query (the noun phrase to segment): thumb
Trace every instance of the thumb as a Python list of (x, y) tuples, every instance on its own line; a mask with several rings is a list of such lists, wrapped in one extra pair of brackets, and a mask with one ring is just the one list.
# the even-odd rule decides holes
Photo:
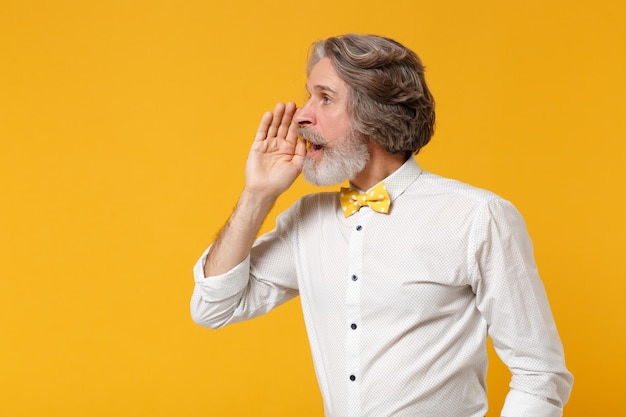
[(299, 139), (296, 144), (295, 149), (294, 155), (292, 161), (294, 165), (298, 166), (299, 169), (302, 169), (306, 155), (307, 150), (306, 147), (306, 142), (303, 140)]

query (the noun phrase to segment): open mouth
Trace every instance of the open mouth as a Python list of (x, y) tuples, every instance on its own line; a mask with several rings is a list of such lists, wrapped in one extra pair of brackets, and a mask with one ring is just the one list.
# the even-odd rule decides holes
[(324, 146), (323, 145), (314, 143), (309, 140), (306, 140), (306, 144), (307, 150), (310, 149), (316, 150), (317, 151), (323, 149)]
[(308, 140), (306, 142), (307, 151), (306, 154), (308, 158), (315, 158), (323, 152), (324, 146), (320, 144), (314, 143)]
[(307, 152), (308, 157), (312, 157), (319, 153), (324, 151), (325, 145), (325, 139), (320, 135), (308, 129), (304, 128), (300, 128), (298, 133), (301, 139), (305, 140)]

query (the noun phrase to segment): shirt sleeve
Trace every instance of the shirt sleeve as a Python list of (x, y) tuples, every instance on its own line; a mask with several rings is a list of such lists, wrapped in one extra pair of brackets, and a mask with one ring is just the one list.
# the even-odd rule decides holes
[(573, 381), (572, 376), (565, 366), (563, 349), (551, 311), (543, 284), (540, 279), (534, 259), (532, 244), (522, 217), (512, 204), (501, 199), (493, 199), (487, 203), (476, 217), (470, 247), (477, 306), (487, 323), (489, 334), (496, 352), (512, 373), (510, 387), (501, 416), (510, 417), (532, 416), (539, 417), (561, 417), (564, 404), (568, 401)]
[(195, 284), (190, 306), (192, 319), (198, 324), (210, 328), (219, 328), (229, 324), (251, 319), (266, 313), (298, 295), (297, 278), (293, 264), (292, 246), (286, 237), (292, 224), (290, 213), (285, 212), (277, 220), (277, 228), (258, 238), (246, 259), (225, 274), (205, 278), (203, 268), (211, 248), (207, 249), (196, 263), (193, 270)]
[(518, 416), (523, 417), (533, 416), (550, 417), (562, 417), (563, 413), (562, 407), (553, 404), (547, 401), (547, 399), (537, 397), (527, 393), (513, 389), (511, 389), (508, 394), (505, 400), (505, 403), (501, 412), (501, 417), (514, 417)]

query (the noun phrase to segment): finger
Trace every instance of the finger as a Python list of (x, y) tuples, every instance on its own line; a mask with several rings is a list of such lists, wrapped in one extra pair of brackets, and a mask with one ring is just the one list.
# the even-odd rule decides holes
[(306, 146), (305, 141), (301, 140), (299, 140), (296, 144), (293, 158), (292, 159), (292, 164), (298, 168), (300, 170), (302, 170), (304, 164), (306, 153)]
[(285, 110), (277, 133), (277, 137), (286, 139), (296, 111), (296, 106), (294, 102), (290, 102), (285, 106)]
[[(287, 133), (285, 137), (285, 140), (292, 145), (296, 143), (298, 139), (298, 135), (299, 125), (296, 119), (292, 117), (290, 124), (289, 124)], [(295, 114), (295, 109), (294, 112)]]
[(261, 141), (265, 140), (268, 136), (268, 130), (272, 121), (273, 117), (272, 113), (268, 111), (263, 115), (261, 120), (254, 140), (257, 141)]
[(303, 140), (299, 140), (296, 145), (295, 152), (294, 151), (295, 154), (303, 159), (306, 155), (307, 151), (306, 146), (306, 142)]
[(275, 107), (272, 120), (267, 135), (268, 138), (273, 138), (277, 136), (277, 133), (283, 117), (285, 109), (284, 103), (277, 103)]

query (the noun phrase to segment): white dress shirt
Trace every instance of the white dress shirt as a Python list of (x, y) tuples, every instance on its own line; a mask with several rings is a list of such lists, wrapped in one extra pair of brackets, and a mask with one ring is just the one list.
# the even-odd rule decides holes
[(258, 238), (248, 258), (226, 274), (205, 279), (202, 268), (210, 247), (194, 267), (196, 285), (191, 302), (192, 316), (197, 323), (213, 328), (256, 317), (299, 295), (317, 376), (327, 417), (384, 417), (388, 416), (435, 417), (483, 417), (487, 412), (486, 387), (487, 356), (486, 340), (489, 335), (498, 354), (513, 374), (502, 414), (507, 417), (559, 417), (569, 396), (573, 380), (564, 363), (563, 349), (533, 257), (533, 249), (522, 218), (512, 204), (489, 192), (421, 170), (413, 157), (384, 181), (392, 201), (389, 214), (376, 213), (366, 206), (350, 218), (344, 218), (337, 193), (322, 193), (305, 196), (277, 218), (276, 229)]

